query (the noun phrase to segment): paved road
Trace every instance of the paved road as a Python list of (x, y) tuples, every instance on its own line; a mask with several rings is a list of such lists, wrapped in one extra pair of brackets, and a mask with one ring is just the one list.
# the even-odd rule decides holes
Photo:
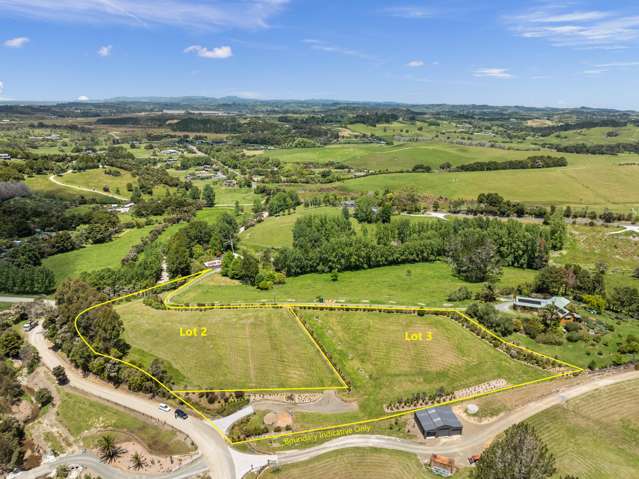
[(49, 349), (48, 343), (43, 334), (42, 327), (38, 326), (28, 334), (29, 340), (37, 349), (44, 364), (50, 369), (58, 365), (66, 366), (67, 375), (71, 386), (95, 396), (99, 397), (154, 418), (173, 427), (189, 436), (199, 449), (209, 469), (210, 476), (214, 479), (227, 479), (236, 477), (235, 466), (230, 450), (220, 435), (208, 424), (194, 417), (184, 420), (176, 419), (172, 414), (159, 411), (157, 402), (134, 395), (122, 389), (116, 389), (108, 384), (85, 378), (74, 369), (63, 363), (56, 353)]
[(546, 409), (563, 403), (568, 400), (606, 386), (633, 379), (639, 379), (639, 371), (630, 371), (614, 375), (595, 377), (588, 382), (567, 388), (530, 403), (503, 416), (491, 423), (483, 425), (476, 434), (467, 435), (438, 442), (432, 445), (383, 436), (369, 435), (354, 435), (342, 437), (311, 448), (281, 453), (277, 456), (281, 464), (303, 461), (331, 451), (352, 447), (372, 447), (392, 449), (423, 455), (437, 453), (451, 456), (461, 459), (480, 452), (491, 442), (494, 437), (511, 426), (524, 420)]
[(92, 189), (63, 183), (55, 178), (55, 175), (50, 175), (49, 180), (54, 183), (61, 186), (78, 190), (87, 192), (92, 193), (98, 194), (116, 199), (120, 201), (129, 201), (129, 199), (125, 197), (113, 193), (109, 193)]
[(105, 479), (148, 479), (151, 477), (154, 479), (184, 479), (207, 472), (208, 466), (201, 456), (197, 458), (193, 461), (175, 471), (168, 473), (153, 475), (124, 471), (101, 462), (97, 457), (90, 453), (85, 452), (65, 456), (61, 456), (50, 462), (45, 463), (38, 467), (18, 474), (10, 477), (17, 479), (35, 479), (54, 472), (58, 466), (65, 465), (79, 464), (90, 470)]

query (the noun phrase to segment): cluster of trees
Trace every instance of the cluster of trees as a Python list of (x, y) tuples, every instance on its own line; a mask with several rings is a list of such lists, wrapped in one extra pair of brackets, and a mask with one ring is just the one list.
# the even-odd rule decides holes
[(578, 143), (580, 144), (560, 145), (555, 144), (543, 145), (553, 148), (559, 152), (600, 155), (615, 155), (623, 153), (639, 153), (639, 143), (625, 143), (603, 144), (592, 144)]
[(287, 123), (270, 119), (253, 117), (243, 120), (235, 116), (219, 116), (202, 118), (191, 117), (182, 119), (172, 124), (171, 128), (176, 131), (183, 131), (209, 133), (223, 133), (233, 135), (233, 141), (242, 144), (252, 144), (282, 146), (293, 144), (301, 139), (313, 141), (322, 144), (328, 143), (337, 139), (338, 135), (336, 130), (312, 123), (295, 122)]
[(374, 239), (368, 236), (367, 229), (358, 237), (348, 218), (317, 215), (309, 215), (297, 220), (293, 230), (293, 248), (282, 248), (276, 256), (274, 263), (277, 270), (292, 276), (313, 272), (325, 272), (362, 269), (381, 266), (414, 262), (433, 261), (439, 258), (448, 258), (459, 276), (471, 281), (483, 281), (496, 277), (500, 266), (540, 269), (546, 264), (549, 250), (553, 244), (550, 228), (539, 225), (525, 225), (515, 221), (504, 222), (485, 218), (477, 218), (431, 223), (413, 223), (405, 219), (377, 225)]
[(190, 274), (195, 268), (199, 269), (199, 265), (192, 262), (201, 258), (209, 251), (213, 256), (229, 250), (234, 251), (238, 241), (239, 226), (234, 216), (229, 213), (223, 213), (213, 225), (203, 221), (193, 221), (176, 233), (169, 241), (166, 248), (166, 257), (167, 269), (171, 277), (177, 277)]
[(536, 156), (531, 156), (525, 159), (517, 160), (493, 161), (483, 161), (461, 164), (454, 168), (448, 169), (448, 171), (489, 171), (513, 169), (532, 169), (539, 168), (566, 167), (568, 163), (565, 157), (556, 157), (545, 155), (538, 155)]
[(235, 255), (231, 252), (227, 252), (223, 258), (221, 271), (222, 275), (239, 280), (247, 284), (255, 286), (259, 289), (264, 290), (270, 290), (275, 284), (285, 284), (286, 278), (284, 274), (273, 270), (271, 253), (268, 249), (263, 252), (261, 259), (259, 260), (249, 252), (244, 252), (240, 255)]
[[(360, 223), (389, 223), (392, 215), (392, 204), (384, 198), (373, 196), (364, 195), (359, 197), (356, 201), (356, 205), (353, 215)], [(346, 211), (348, 210), (344, 210), (344, 216), (347, 216)]]
[[(11, 311), (4, 313), (0, 319), (0, 474), (10, 472), (15, 468), (21, 466), (24, 458), (24, 443), (25, 437), (24, 426), (20, 420), (12, 416), (12, 408), (22, 399), (25, 394), (18, 379), (19, 370), (15, 368), (12, 360), (21, 360), (21, 367), (31, 374), (36, 368), (39, 362), (39, 356), (36, 349), (25, 342), (14, 328), (16, 324), (29, 319), (31, 315), (26, 305), (13, 307)], [(38, 389), (34, 395), (35, 402), (41, 407), (47, 404), (52, 399), (49, 391), (45, 389)]]
[(270, 196), (267, 197), (266, 204), (266, 209), (271, 216), (287, 212), (289, 213), (302, 203), (296, 191), (279, 191)]
[[(138, 370), (128, 367), (123, 367), (121, 363), (101, 356), (94, 355), (87, 347), (75, 331), (74, 322), (77, 315), (88, 307), (105, 301), (108, 297), (80, 279), (68, 279), (57, 289), (55, 297), (58, 307), (56, 313), (48, 316), (44, 322), (47, 338), (53, 343), (54, 348), (64, 353), (73, 365), (85, 372), (94, 374), (102, 379), (117, 385), (126, 384), (131, 390), (154, 394), (164, 394), (164, 390), (154, 381)], [(123, 324), (115, 310), (108, 304), (95, 309), (81, 316), (78, 321), (78, 329), (96, 351), (105, 352), (118, 359), (125, 356), (130, 347), (122, 338)], [(172, 379), (168, 374), (166, 364), (160, 360), (154, 360), (148, 371), (166, 384), (172, 384)], [(135, 364), (142, 369), (142, 364)]]
[(119, 268), (104, 268), (99, 270), (88, 272), (84, 272), (79, 276), (83, 281), (110, 297), (114, 297), (120, 295), (133, 292), (153, 285), (160, 279), (162, 272), (162, 263), (163, 257), (162, 246), (154, 242), (147, 244), (141, 252), (135, 259), (127, 261)]

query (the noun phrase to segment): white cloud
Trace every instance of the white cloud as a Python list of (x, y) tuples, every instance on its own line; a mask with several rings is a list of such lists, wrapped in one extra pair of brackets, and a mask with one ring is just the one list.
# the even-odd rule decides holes
[(394, 17), (412, 19), (419, 19), (430, 18), (434, 14), (432, 10), (424, 7), (412, 5), (405, 5), (403, 6), (397, 6), (385, 8), (382, 11), (382, 12)]
[(0, 82), (0, 97), (2, 97), (4, 90), (4, 84), (1, 80)]
[(196, 53), (200, 57), (210, 59), (223, 59), (228, 58), (232, 56), (232, 50), (230, 46), (215, 47), (211, 49), (198, 45), (193, 45), (188, 47), (183, 51), (186, 53)]
[(562, 47), (607, 49), (625, 48), (639, 39), (639, 16), (635, 15), (622, 14), (618, 12), (594, 10), (590, 11), (575, 11), (567, 10), (565, 6), (554, 6), (551, 5), (506, 18), (506, 22), (515, 33), (525, 38), (538, 38), (546, 40), (555, 46)]
[(420, 60), (412, 60), (407, 63), (406, 66), (413, 68), (421, 67), (425, 65), (424, 61)]
[(21, 37), (17, 37), (10, 39), (9, 39), (3, 42), (4, 46), (12, 48), (20, 48), (27, 44), (30, 40), (28, 37), (20, 36)]
[(287, 4), (289, 0), (249, 0), (230, 2), (218, 2), (194, 0), (23, 0), (0, 0), (0, 12), (38, 19), (83, 23), (122, 23), (140, 26), (161, 25), (171, 25), (183, 27), (214, 28), (242, 28), (251, 29), (268, 27), (269, 19), (280, 12)]
[(605, 69), (588, 69), (590, 70), (585, 70), (584, 69), (583, 74), (588, 75), (599, 75), (599, 74), (607, 72), (607, 70)]
[(107, 46), (102, 46), (97, 50), (97, 54), (102, 57), (107, 57), (111, 55), (112, 51), (112, 45), (105, 45)]
[(376, 60), (376, 57), (353, 49), (330, 44), (321, 40), (313, 39), (304, 39), (303, 43), (309, 45), (311, 49), (328, 53), (334, 53), (343, 55), (356, 57), (367, 60)]
[(508, 69), (500, 68), (481, 68), (477, 69), (473, 72), (473, 76), (478, 77), (484, 77), (500, 79), (510, 79), (514, 76), (508, 72)]
[(621, 62), (613, 62), (594, 65), (597, 67), (602, 68), (619, 68), (634, 67), (639, 66), (639, 61), (625, 61)]
[(83, 102), (89, 101), (89, 97), (85, 96), (86, 95), (82, 95), (78, 97), (77, 100)]

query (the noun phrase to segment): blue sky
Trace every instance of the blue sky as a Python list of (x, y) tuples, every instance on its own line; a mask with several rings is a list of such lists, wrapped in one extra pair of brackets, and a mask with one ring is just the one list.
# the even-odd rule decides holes
[(97, 99), (121, 96), (233, 95), (258, 98), (321, 98), (436, 103), (483, 103), (501, 105), (564, 106), (590, 106), (639, 110), (639, 1), (474, 1), (284, 0), (0, 0), (0, 98), (18, 100), (54, 100)]

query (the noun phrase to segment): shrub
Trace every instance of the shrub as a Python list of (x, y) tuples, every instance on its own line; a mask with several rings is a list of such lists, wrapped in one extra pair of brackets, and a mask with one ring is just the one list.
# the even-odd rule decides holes
[(581, 339), (581, 335), (577, 332), (575, 331), (571, 331), (566, 335), (566, 339), (570, 342), (577, 342)]
[(574, 322), (569, 322), (565, 324), (564, 328), (565, 328), (567, 332), (572, 332), (579, 331), (581, 328), (579, 324)]
[(472, 293), (467, 287), (463, 286), (448, 295), (447, 300), (452, 302), (463, 301), (468, 300), (472, 298)]
[(564, 339), (560, 333), (556, 332), (549, 331), (544, 333), (538, 334), (535, 339), (538, 343), (542, 344), (555, 345), (561, 345), (564, 343)]
[(42, 388), (37, 390), (35, 394), (34, 398), (41, 408), (52, 402), (53, 398), (51, 393), (48, 389), (44, 388)]

